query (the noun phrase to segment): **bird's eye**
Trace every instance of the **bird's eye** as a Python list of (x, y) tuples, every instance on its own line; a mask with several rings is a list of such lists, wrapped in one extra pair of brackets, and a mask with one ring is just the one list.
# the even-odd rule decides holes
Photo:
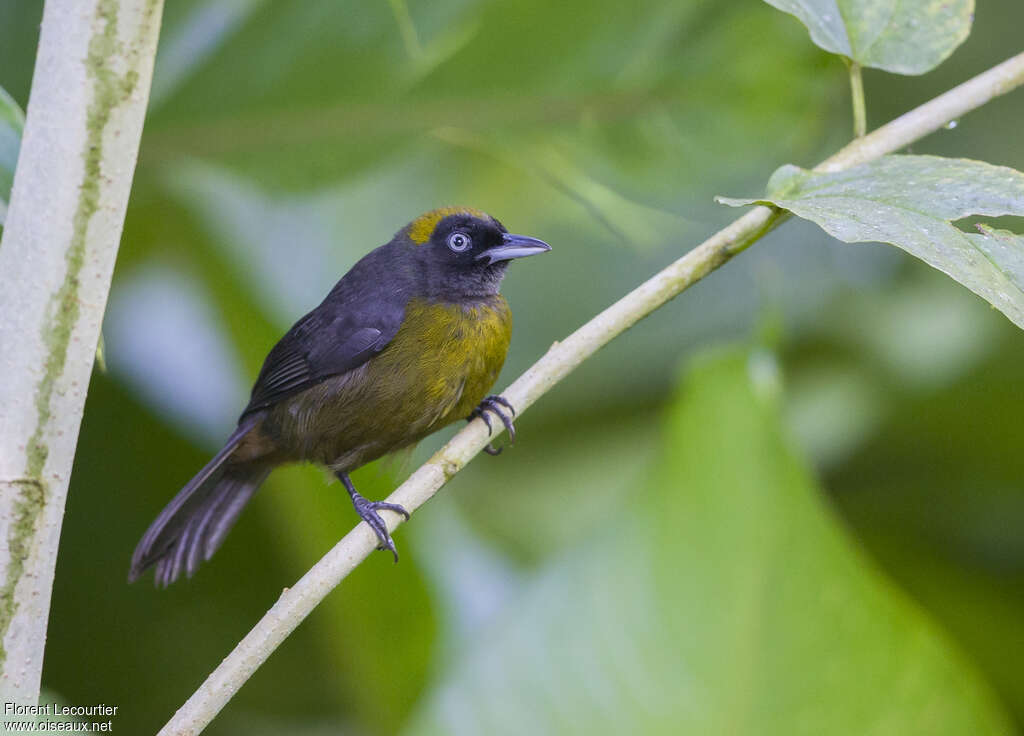
[(456, 252), (463, 252), (469, 249), (472, 244), (472, 240), (467, 234), (460, 232), (454, 232), (448, 236), (447, 244), (450, 249)]

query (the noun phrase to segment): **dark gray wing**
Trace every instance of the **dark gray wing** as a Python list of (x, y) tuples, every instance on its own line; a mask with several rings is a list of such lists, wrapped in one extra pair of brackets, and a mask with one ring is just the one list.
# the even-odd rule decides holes
[(269, 353), (253, 388), (250, 401), (242, 416), (264, 408), (334, 375), (339, 375), (359, 366), (384, 349), (397, 332), (404, 315), (404, 307), (372, 300), (368, 303), (343, 305), (329, 296), (325, 302), (297, 322)]

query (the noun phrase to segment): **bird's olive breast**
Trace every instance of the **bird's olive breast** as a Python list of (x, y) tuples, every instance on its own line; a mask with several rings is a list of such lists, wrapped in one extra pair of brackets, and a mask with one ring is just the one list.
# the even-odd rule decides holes
[(508, 350), (511, 332), (511, 315), (504, 297), (496, 296), (464, 304), (435, 303), (414, 299), (407, 305), (405, 319), (395, 338), (376, 359), (369, 371), (385, 382), (394, 381), (411, 393), (420, 393), (425, 400), (427, 409), (423, 414), (434, 416), (430, 431), (467, 416), (480, 402), (497, 379)]
[(270, 412), (263, 426), (290, 450), (291, 459), (313, 460), (346, 471), (413, 443), (453, 421), (466, 418), (492, 387), (503, 365), (510, 342), (511, 317), (507, 302), (499, 294), (482, 299), (460, 304), (413, 299), (408, 303), (400, 329), (383, 351), (352, 371), (329, 379), (282, 402)]

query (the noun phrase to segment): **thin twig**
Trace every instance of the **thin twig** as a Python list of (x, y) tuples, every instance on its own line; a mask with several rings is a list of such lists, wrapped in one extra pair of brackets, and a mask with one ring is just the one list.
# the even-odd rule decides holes
[[(553, 347), (503, 393), (520, 414), (601, 347), (756, 241), (784, 216), (779, 210), (758, 205), (612, 305)], [(197, 734), (207, 725), (254, 672), (314, 608), (347, 575), (376, 548), (376, 536), (361, 522), (288, 590), (222, 662), (160, 732), (160, 736)], [(957, 87), (854, 142), (818, 166), (819, 171), (846, 168), (896, 151), (1024, 82), (1024, 52)], [(414, 512), (486, 445), (490, 439), (482, 421), (474, 421), (461, 430), (387, 499)], [(390, 530), (403, 520), (396, 514), (384, 512)]]
[(847, 59), (847, 63), (850, 80), (853, 116), (854, 122), (854, 137), (863, 138), (867, 131), (866, 116), (866, 107), (861, 65), (855, 61)]

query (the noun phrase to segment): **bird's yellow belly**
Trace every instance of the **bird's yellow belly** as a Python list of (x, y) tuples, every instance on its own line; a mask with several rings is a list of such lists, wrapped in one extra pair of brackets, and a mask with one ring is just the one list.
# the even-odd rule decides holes
[(269, 418), (275, 426), (275, 433), (291, 446), (290, 459), (317, 461), (346, 472), (385, 454), (414, 443), (451, 422), (466, 418), (491, 389), (504, 363), (510, 341), (511, 317), (507, 302), (499, 295), (470, 304), (433, 303), (415, 299), (408, 304), (403, 322), (395, 337), (380, 354), (348, 373), (327, 380), (288, 401)]

